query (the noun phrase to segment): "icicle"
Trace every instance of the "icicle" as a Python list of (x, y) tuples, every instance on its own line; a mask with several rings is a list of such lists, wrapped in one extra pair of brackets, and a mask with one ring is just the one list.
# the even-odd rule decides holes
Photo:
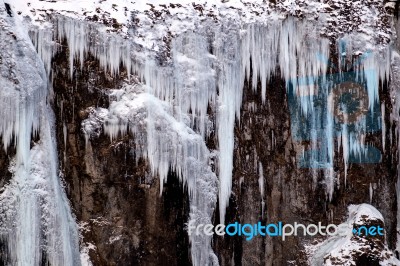
[(73, 77), (74, 71), (74, 61), (79, 58), (81, 69), (84, 63), (85, 56), (90, 52), (93, 56), (99, 60), (100, 66), (114, 75), (118, 74), (120, 70), (119, 68), (121, 61), (127, 72), (128, 78), (134, 66), (133, 66), (132, 60), (130, 42), (121, 37), (116, 34), (109, 34), (105, 32), (105, 28), (96, 24), (66, 17), (60, 15), (56, 18), (57, 26), (57, 34), (60, 42), (62, 42), (64, 38), (67, 42), (69, 50), (69, 56), (70, 76)]
[(349, 149), (350, 151), (349, 144), (349, 138), (348, 133), (347, 126), (345, 123), (342, 127), (341, 138), (343, 151), (344, 169), (345, 180), (344, 183), (345, 187), (347, 184), (347, 179), (348, 167)]
[(381, 120), (382, 134), (382, 143), (383, 153), (385, 153), (385, 149), (386, 145), (385, 146), (386, 136), (386, 131), (385, 114), (385, 104), (383, 101), (381, 104), (381, 112), (382, 116)]
[(264, 209), (265, 205), (264, 196), (265, 190), (264, 186), (265, 186), (264, 182), (263, 167), (261, 162), (259, 162), (259, 178), (258, 180), (260, 193), (261, 197), (262, 211), (262, 219), (264, 219)]
[(64, 163), (66, 162), (66, 158), (67, 142), (67, 128), (65, 122), (63, 122), (63, 131), (64, 147)]
[(369, 194), (370, 204), (372, 204), (373, 192), (373, 187), (371, 183), (370, 182), (369, 190)]
[(240, 41), (239, 37), (236, 33), (238, 29), (225, 29), (221, 27), (215, 54), (221, 64), (222, 69), (217, 82), (219, 90), (218, 100), (220, 105), (217, 111), (217, 127), (219, 147), (219, 175), (220, 183), (219, 194), (220, 222), (223, 223), (225, 219), (225, 212), (229, 201), (232, 185), (233, 160), (234, 140), (234, 128), (236, 117), (240, 115), (240, 108), (242, 100), (242, 87), (244, 82), (244, 78), (241, 65), (240, 46)]
[(67, 133), (68, 135), (67, 130), (67, 128), (65, 122), (63, 122), (63, 136), (64, 144), (64, 148), (66, 151), (67, 141)]

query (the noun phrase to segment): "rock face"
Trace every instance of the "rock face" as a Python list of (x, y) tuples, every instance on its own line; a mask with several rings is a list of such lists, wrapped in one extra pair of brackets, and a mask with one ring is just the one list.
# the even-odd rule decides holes
[[(54, 84), (54, 106), (57, 118), (57, 141), (59, 145), (59, 156), (68, 194), (78, 220), (83, 229), (83, 241), (95, 247), (89, 251), (93, 265), (190, 265), (188, 236), (184, 228), (188, 218), (188, 193), (180, 184), (176, 175), (172, 171), (161, 197), (159, 194), (159, 180), (150, 175), (147, 161), (136, 158), (132, 148), (134, 138), (127, 136), (111, 141), (103, 134), (85, 144), (85, 137), (81, 129), (81, 123), (88, 116), (87, 109), (92, 106), (107, 107), (109, 102), (105, 92), (116, 85), (124, 79), (124, 73), (117, 77), (112, 77), (100, 69), (96, 60), (90, 57), (85, 61), (83, 70), (75, 72), (74, 79), (70, 81), (66, 60), (67, 50), (56, 55), (52, 64), (55, 75)], [(379, 209), (385, 220), (385, 229), (389, 248), (394, 248), (396, 239), (396, 217), (395, 180), (396, 165), (395, 146), (385, 153), (381, 163), (368, 165), (353, 164), (349, 166), (346, 186), (344, 182), (344, 164), (338, 159), (335, 163), (335, 171), (340, 185), (335, 188), (332, 201), (328, 202), (321, 169), (316, 175), (309, 169), (299, 169), (296, 161), (301, 144), (294, 142), (291, 137), (288, 104), (283, 80), (275, 77), (269, 85), (276, 89), (267, 91), (267, 102), (262, 104), (258, 92), (252, 91), (250, 85), (245, 88), (240, 122), (235, 125), (234, 176), (233, 191), (227, 211), (227, 222), (256, 223), (260, 221), (271, 223), (280, 221), (310, 223), (342, 223), (346, 214), (348, 205), (370, 202), (370, 185), (374, 187), (371, 203)], [(256, 238), (248, 242), (240, 237), (224, 238), (215, 236), (213, 245), (221, 266), (233, 263), (237, 265), (309, 265), (304, 245), (311, 243), (312, 239), (304, 237), (290, 238), (284, 242), (277, 238)], [(378, 147), (382, 147), (382, 137), (378, 134), (367, 136)], [(389, 92), (382, 87), (380, 98), (387, 101)], [(264, 196), (260, 192), (260, 182), (264, 182)], [(385, 111), (390, 113), (390, 105), (386, 104)], [(209, 147), (215, 142), (210, 138)], [(318, 177), (313, 181), (313, 175)]]

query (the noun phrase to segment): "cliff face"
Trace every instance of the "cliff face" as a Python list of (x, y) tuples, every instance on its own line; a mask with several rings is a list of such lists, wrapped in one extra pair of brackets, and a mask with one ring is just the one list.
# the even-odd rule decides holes
[[(398, 95), (400, 58), (391, 45), (395, 39), (392, 7), (383, 1), (368, 1), (362, 4), (356, 1), (270, 1), (234, 1), (230, 3), (133, 4), (102, 1), (83, 7), (66, 7), (56, 1), (34, 1), (29, 8), (12, 6), (12, 15), (30, 16), (14, 35), (4, 35), (8, 43), (17, 43), (28, 30), (35, 48), (15, 50), (17, 56), (32, 55), (40, 63), (37, 72), (48, 77), (49, 84), (38, 98), (21, 97), (39, 109), (38, 122), (13, 129), (14, 136), (23, 128), (24, 152), (29, 160), (18, 160), (22, 150), (20, 142), (6, 152), (0, 152), (1, 202), (6, 208), (0, 208), (0, 259), (3, 264), (24, 265), (26, 253), (13, 253), (12, 228), (22, 228), (32, 217), (35, 233), (28, 239), (40, 244), (31, 265), (205, 265), (400, 265), (396, 255), (400, 247), (398, 243), (398, 148), (400, 103)], [(279, 237), (256, 237), (249, 241), (242, 236), (188, 235), (187, 224), (190, 220), (197, 224), (259, 223), (349, 224), (355, 228), (365, 225), (384, 226), (385, 236), (364, 239), (355, 235), (337, 236), (291, 236), (284, 241)], [(8, 203), (21, 200), (20, 190), (28, 195), (29, 217), (19, 213), (14, 223), (6, 223)], [(0, 82), (12, 80), (12, 74), (1, 60), (13, 62), (14, 58), (1, 55), (0, 69), (5, 69)], [(14, 25), (14, 17), (8, 17), (9, 10), (0, 9), (0, 25)], [(21, 241), (30, 232), (22, 230), (16, 237), (22, 251), (30, 250)], [(15, 108), (4, 94), (0, 98), (9, 110)], [(21, 181), (29, 183), (26, 189), (19, 189)], [(34, 113), (21, 107), (24, 115)], [(25, 76), (21, 67), (16, 77)], [(11, 90), (19, 91), (18, 86), (10, 85)], [(0, 126), (8, 121), (0, 117)], [(2, 26), (0, 33), (11, 30)], [(0, 135), (10, 134), (3, 128)], [(0, 40), (0, 48), (7, 45)], [(31, 71), (25, 75), (29, 81)]]
[[(110, 104), (107, 91), (118, 86), (127, 76), (123, 71), (116, 77), (112, 77), (101, 69), (95, 59), (90, 57), (85, 60), (82, 70), (76, 64), (73, 81), (68, 76), (67, 49), (54, 56), (52, 65), (55, 76), (53, 83), (55, 97), (53, 103), (57, 119), (57, 142), (59, 146), (59, 158), (68, 195), (83, 232), (83, 242), (93, 245), (89, 254), (94, 265), (190, 265), (189, 244), (185, 225), (189, 217), (189, 206), (187, 190), (179, 181), (177, 176), (171, 171), (161, 197), (159, 179), (151, 176), (148, 163), (135, 155), (135, 137), (129, 134), (112, 141), (102, 134), (85, 144), (85, 136), (80, 124), (89, 116), (88, 108), (94, 106), (107, 108)], [(347, 172), (347, 181), (344, 185), (344, 165), (339, 156), (335, 163), (335, 174), (339, 176), (332, 200), (328, 200), (323, 178), (324, 170), (300, 169), (297, 164), (298, 152), (304, 144), (292, 141), (290, 127), (290, 115), (284, 80), (275, 76), (267, 86), (275, 89), (267, 90), (266, 103), (261, 102), (259, 85), (257, 91), (253, 91), (251, 82), (245, 84), (240, 119), (235, 126), (235, 138), (233, 192), (227, 210), (226, 222), (256, 223), (260, 221), (268, 223), (285, 222), (340, 224), (347, 215), (347, 205), (352, 204), (371, 203), (382, 213), (385, 221), (386, 239), (389, 248), (396, 248), (396, 188), (396, 146), (392, 144), (379, 164), (351, 164)], [(249, 242), (239, 237), (223, 238), (215, 236), (213, 246), (221, 265), (228, 265), (233, 262), (237, 265), (287, 265), (290, 260), (295, 265), (309, 265), (304, 246), (316, 240), (305, 237), (290, 238), (284, 242), (277, 238), (256, 238)], [(386, 103), (384, 113), (391, 113), (388, 87), (380, 87), (380, 99)], [(382, 150), (382, 138), (381, 134), (369, 134), (368, 141)], [(211, 136), (208, 142), (210, 148), (215, 147), (215, 139)], [(385, 138), (388, 144), (392, 128), (387, 130)], [(260, 193), (260, 182), (264, 183), (264, 193)], [(370, 184), (374, 187), (371, 202)], [(385, 122), (390, 125), (388, 115)], [(218, 223), (219, 219), (215, 217), (214, 222)]]

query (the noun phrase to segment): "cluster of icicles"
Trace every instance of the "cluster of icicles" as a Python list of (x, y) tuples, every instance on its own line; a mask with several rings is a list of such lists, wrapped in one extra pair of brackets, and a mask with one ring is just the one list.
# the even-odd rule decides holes
[[(182, 181), (188, 186), (191, 206), (190, 218), (199, 223), (210, 223), (219, 194), (219, 220), (223, 224), (232, 186), (234, 139), (234, 123), (239, 122), (244, 82), (250, 82), (255, 91), (260, 80), (262, 101), (266, 102), (266, 92), (268, 85), (270, 78), (278, 73), (293, 89), (299, 100), (300, 111), (311, 116), (313, 130), (317, 131), (324, 127), (323, 137), (328, 139), (326, 146), (316, 157), (326, 157), (328, 164), (326, 178), (327, 196), (332, 196), (335, 178), (332, 167), (334, 152), (334, 138), (339, 138), (344, 152), (343, 159), (346, 166), (350, 154), (363, 153), (365, 147), (363, 140), (359, 141), (343, 127), (339, 134), (335, 133), (332, 121), (327, 118), (325, 124), (321, 125), (319, 115), (311, 104), (318, 77), (324, 78), (328, 69), (328, 63), (320, 58), (329, 58), (330, 42), (318, 35), (318, 25), (290, 18), (283, 20), (276, 19), (268, 22), (243, 24), (233, 20), (215, 22), (210, 20), (195, 32), (189, 31), (173, 38), (171, 45), (171, 58), (161, 66), (157, 60), (155, 52), (148, 51), (134, 43), (134, 39), (107, 32), (103, 26), (59, 16), (54, 21), (54, 29), (35, 30), (30, 34), (49, 74), (51, 59), (56, 50), (53, 39), (66, 40), (69, 50), (70, 76), (74, 77), (74, 63), (77, 59), (83, 65), (85, 55), (89, 53), (98, 59), (102, 67), (113, 74), (119, 74), (121, 63), (128, 74), (139, 76), (144, 90), (141, 97), (117, 97), (101, 120), (104, 124), (104, 132), (114, 139), (129, 131), (143, 141), (141, 154), (149, 161), (154, 174), (159, 176), (162, 185), (165, 181), (170, 167), (179, 174)], [(370, 106), (377, 102), (379, 82), (387, 81), (389, 72), (388, 51), (366, 58), (358, 65), (356, 71), (365, 79)], [(211, 248), (211, 237), (191, 235), (192, 258), (194, 265), (218, 264)], [(126, 107), (134, 109), (136, 114), (142, 111), (146, 114), (146, 120), (139, 120), (115, 108), (123, 100)], [(214, 129), (218, 140), (218, 152), (210, 151), (204, 142)], [(211, 170), (210, 158), (217, 154), (216, 174)], [(351, 57), (353, 47), (349, 36), (347, 53)], [(210, 105), (215, 115), (215, 128), (209, 112)], [(319, 136), (315, 135), (310, 142), (317, 146)], [(358, 127), (365, 127), (365, 121), (360, 121)], [(306, 87), (298, 85), (306, 82)], [(370, 68), (375, 70), (371, 75)]]

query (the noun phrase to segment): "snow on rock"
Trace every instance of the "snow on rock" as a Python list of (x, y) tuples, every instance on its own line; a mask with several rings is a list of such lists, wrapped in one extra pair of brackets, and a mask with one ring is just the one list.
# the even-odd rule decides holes
[(384, 220), (382, 215), (374, 206), (367, 204), (361, 204), (359, 205), (350, 205), (348, 208), (348, 220), (342, 225), (348, 225), (347, 234), (343, 236), (337, 235), (331, 236), (325, 241), (314, 246), (309, 246), (310, 256), (309, 263), (314, 266), (329, 265), (384, 265), (391, 266), (400, 265), (400, 261), (395, 256), (388, 248), (386, 244), (385, 236), (366, 236), (354, 234), (351, 230), (366, 226), (380, 226), (384, 229)]
[[(196, 16), (203, 20), (208, 16), (216, 19), (228, 15), (239, 14), (243, 21), (265, 20), (269, 17), (284, 17), (288, 15), (303, 17), (309, 16), (315, 19), (323, 19), (326, 23), (324, 32), (328, 35), (341, 34), (355, 30), (360, 31), (371, 30), (371, 37), (384, 37), (385, 42), (391, 38), (387, 35), (390, 31), (389, 18), (386, 13), (383, 0), (376, 1), (372, 0), (364, 1), (361, 5), (361, 1), (352, 1), (332, 0), (320, 1), (286, 0), (275, 1), (253, 0), (209, 1), (201, 0), (196, 1), (190, 0), (173, 1), (155, 0), (140, 1), (122, 0), (117, 2), (108, 0), (93, 0), (89, 1), (81, 0), (56, 1), (52, 0), (34, 0), (27, 2), (23, 0), (4, 0), (10, 4), (14, 13), (31, 17), (35, 24), (39, 24), (47, 20), (54, 13), (61, 14), (72, 18), (86, 20), (93, 20), (108, 26), (112, 30), (127, 32), (129, 27), (138, 23), (141, 18), (147, 17), (153, 20), (160, 21), (166, 19), (166, 25), (170, 25), (178, 22), (167, 19), (172, 17), (189, 24)], [(143, 24), (141, 28), (148, 28)]]
[(244, 23), (265, 22), (278, 18), (283, 19), (289, 16), (302, 18), (319, 23), (321, 27), (318, 31), (323, 36), (335, 42), (338, 36), (355, 31), (366, 34), (373, 42), (386, 43), (390, 41), (391, 28), (390, 24), (391, 20), (390, 15), (386, 12), (383, 0), (374, 1), (370, 0), (365, 2), (355, 1), (328, 0), (324, 1), (282, 0), (277, 2), (261, 0), (232, 0), (227, 2), (221, 1), (190, 0), (176, 1), (151, 0), (143, 1), (122, 0), (117, 2), (108, 0), (93, 0), (89, 1), (81, 0), (56, 1), (52, 0), (33, 0), (28, 2), (24, 0), (4, 0), (10, 4), (14, 13), (30, 18), (32, 24), (44, 28), (49, 26), (48, 22), (57, 14), (81, 21), (91, 21), (99, 25), (104, 25), (108, 32), (117, 32), (122, 35), (135, 37), (132, 41), (154, 50), (163, 50), (168, 43), (169, 37), (178, 35), (184, 31), (198, 29), (204, 21), (210, 20), (219, 21), (228, 18)]

